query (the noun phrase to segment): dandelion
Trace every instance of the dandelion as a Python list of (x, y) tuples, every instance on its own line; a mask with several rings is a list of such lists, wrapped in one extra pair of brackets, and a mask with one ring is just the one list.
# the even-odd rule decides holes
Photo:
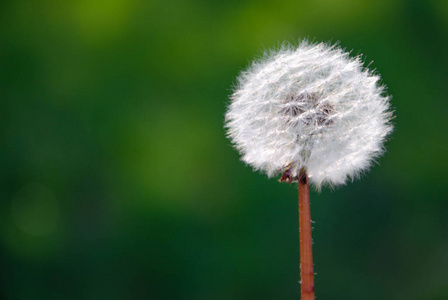
[(302, 41), (297, 48), (290, 46), (284, 46), (252, 64), (250, 68), (240, 74), (226, 114), (226, 125), (230, 139), (242, 156), (242, 160), (257, 170), (263, 171), (270, 177), (281, 173), (280, 181), (289, 182), (299, 182), (299, 202), (301, 255), (302, 299), (314, 299), (314, 285), (311, 249), (311, 227), (310, 223), (308, 181), (318, 189), (324, 185), (337, 186), (354, 179), (362, 172), (368, 169), (374, 160), (384, 152), (384, 141), (392, 130), (389, 97), (385, 95), (384, 86), (379, 83), (380, 76), (364, 67), (361, 56), (352, 57), (339, 46), (321, 43), (315, 44)]

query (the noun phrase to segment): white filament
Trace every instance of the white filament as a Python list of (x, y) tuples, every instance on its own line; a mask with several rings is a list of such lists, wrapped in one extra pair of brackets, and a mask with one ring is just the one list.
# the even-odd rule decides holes
[(379, 84), (380, 77), (364, 67), (360, 57), (351, 57), (338, 46), (332, 46), (321, 43), (313, 44), (304, 41), (296, 48), (287, 45), (256, 62), (246, 71), (241, 73), (226, 114), (226, 127), (230, 138), (242, 156), (242, 160), (257, 170), (265, 171), (269, 177), (288, 170), (292, 176), (297, 176), (301, 169), (306, 170), (312, 183), (318, 188), (323, 184), (338, 185), (354, 178), (371, 165), (372, 160), (382, 154), (384, 150), (383, 144), (387, 135), (392, 131), (389, 97), (384, 94), (384, 87)]

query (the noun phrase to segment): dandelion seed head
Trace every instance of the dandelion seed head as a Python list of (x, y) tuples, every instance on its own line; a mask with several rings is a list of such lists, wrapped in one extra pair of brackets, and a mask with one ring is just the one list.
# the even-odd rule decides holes
[(236, 88), (230, 98), (225, 124), (229, 138), (242, 156), (242, 160), (257, 170), (263, 171), (270, 177), (282, 173), (281, 181), (296, 181), (300, 170), (305, 170), (310, 178), (310, 182), (319, 188), (324, 184), (339, 185), (357, 176), (369, 167), (374, 159), (384, 153), (384, 140), (392, 131), (389, 97), (385, 94), (378, 75), (364, 67), (360, 56), (352, 57), (337, 45), (314, 44), (303, 41), (297, 47), (285, 46), (257, 61), (239, 75)]

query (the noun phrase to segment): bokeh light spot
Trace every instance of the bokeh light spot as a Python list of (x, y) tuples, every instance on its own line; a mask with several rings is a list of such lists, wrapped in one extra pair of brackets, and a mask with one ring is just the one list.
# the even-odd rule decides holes
[(74, 10), (75, 18), (77, 22), (77, 25), (80, 35), (88, 41), (97, 42), (105, 41), (118, 36), (123, 33), (131, 17), (133, 10), (133, 1), (125, 0), (112, 0), (88, 1), (84, 0), (76, 3)]
[(15, 225), (24, 232), (31, 235), (40, 236), (48, 235), (55, 231), (58, 222), (59, 212), (58, 204), (54, 193), (49, 189), (39, 184), (33, 183), (22, 188), (13, 200), (11, 206), (11, 212)]

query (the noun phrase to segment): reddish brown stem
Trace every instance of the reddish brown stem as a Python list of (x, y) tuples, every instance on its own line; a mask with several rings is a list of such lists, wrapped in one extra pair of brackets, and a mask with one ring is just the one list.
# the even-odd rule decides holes
[(312, 234), (310, 208), (309, 191), (308, 176), (305, 171), (301, 171), (298, 178), (299, 202), (299, 221), (300, 243), (300, 259), (301, 281), (301, 300), (315, 300), (314, 283), (314, 276), (312, 252)]

